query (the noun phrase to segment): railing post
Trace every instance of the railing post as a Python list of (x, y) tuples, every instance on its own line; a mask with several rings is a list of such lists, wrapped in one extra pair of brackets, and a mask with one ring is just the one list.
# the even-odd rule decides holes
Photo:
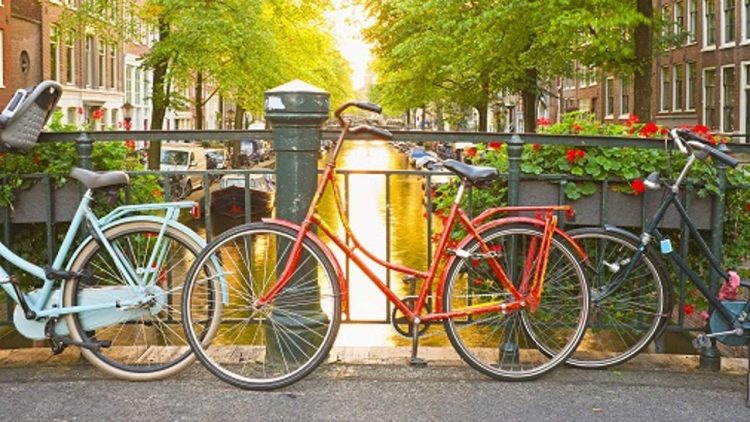
[[(712, 202), (711, 231), (711, 248), (712, 252), (721, 263), (723, 251), (722, 249), (724, 218), (726, 203), (726, 165), (716, 159), (718, 193), (714, 198)], [(712, 338), (710, 347), (701, 350), (699, 362), (700, 368), (719, 372), (721, 364), (721, 356), (716, 344), (716, 340)], [(710, 290), (713, 295), (718, 294), (720, 275), (711, 267), (710, 280)]]
[(86, 169), (91, 169), (92, 165), (91, 163), (91, 159), (93, 148), (93, 140), (83, 131), (76, 140), (76, 148), (78, 156), (79, 162), (79, 167)]
[(329, 94), (318, 88), (297, 80), (265, 92), (265, 111), (267, 120), (271, 123), (274, 148), (276, 152), (276, 189), (275, 202), (276, 216), (298, 223), (302, 221), (314, 194), (317, 183), (317, 163), (320, 146), (321, 126), (329, 115)]
[[(329, 93), (301, 81), (297, 80), (265, 92), (265, 112), (272, 129), (273, 146), (276, 152), (276, 180), (275, 211), (277, 217), (299, 223), (303, 220), (313, 198), (317, 185), (317, 165), (320, 147), (321, 128), (329, 113)], [(294, 316), (290, 317), (288, 312), (271, 312), (268, 318), (268, 325), (265, 330), (268, 341), (266, 349), (268, 359), (282, 363), (289, 359), (302, 361), (306, 359), (307, 354), (313, 351), (324, 334), (315, 332), (327, 329), (328, 316), (321, 310), (319, 301), (315, 300), (316, 292), (307, 291), (311, 299), (304, 304), (289, 303), (275, 308), (294, 307)], [(302, 282), (310, 284), (310, 279), (316, 277), (315, 261), (302, 256), (295, 274), (306, 275), (304, 280), (297, 280), (294, 275), (289, 282), (293, 289), (294, 284)], [(295, 341), (297, 347), (291, 349), (283, 340), (275, 337), (272, 326), (283, 326), (290, 336), (306, 340), (312, 350), (302, 350), (302, 342)], [(279, 240), (276, 245), (278, 257), (288, 251), (291, 242)], [(275, 300), (278, 306), (284, 301), (282, 294)], [(276, 269), (279, 274), (284, 270), (283, 265)]]
[(519, 192), (521, 169), (521, 162), (524, 142), (518, 134), (513, 134), (507, 145), (508, 151), (508, 159), (509, 163), (508, 170), (508, 206), (515, 206), (519, 204)]

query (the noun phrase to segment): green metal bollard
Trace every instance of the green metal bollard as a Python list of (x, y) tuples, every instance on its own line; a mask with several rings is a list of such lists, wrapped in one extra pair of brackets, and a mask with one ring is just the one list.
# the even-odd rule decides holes
[(93, 140), (83, 131), (76, 140), (76, 148), (78, 156), (79, 162), (79, 167), (90, 170), (92, 165), (91, 160), (93, 148)]
[[(521, 163), (524, 141), (515, 133), (507, 143), (509, 167), (508, 170), (508, 188), (507, 193), (509, 206), (517, 206), (519, 203), (519, 192), (521, 168)], [(499, 355), (500, 362), (511, 363), (520, 363), (520, 348), (517, 342), (518, 334), (513, 330), (509, 330), (505, 335), (505, 339), (500, 346)], [(518, 259), (516, 252), (517, 249), (514, 240), (508, 246), (508, 252), (511, 259)], [(508, 267), (509, 272), (509, 276), (513, 281), (516, 275), (513, 270), (517, 267), (512, 263)]]
[(507, 143), (509, 167), (508, 168), (508, 206), (516, 206), (519, 202), (519, 192), (521, 169), (521, 164), (524, 141), (515, 133)]
[[(276, 184), (275, 207), (277, 217), (299, 223), (303, 220), (311, 202), (317, 185), (317, 167), (322, 125), (328, 117), (330, 108), (330, 95), (324, 91), (301, 81), (296, 80), (265, 92), (265, 111), (267, 119), (271, 124), (274, 147), (276, 154)], [(288, 317), (288, 313), (271, 312), (266, 332), (267, 344), (267, 358), (272, 361), (290, 360), (305, 361), (309, 351), (297, 349), (289, 350), (289, 345), (282, 351), (282, 346), (270, 330), (270, 324), (281, 326), (299, 338), (304, 338), (311, 344), (315, 344), (323, 337), (311, 330), (311, 326), (322, 326), (314, 322), (327, 322), (328, 316), (321, 311), (319, 301), (311, 300), (304, 305), (298, 305), (294, 308), (295, 318)], [(316, 273), (312, 269), (299, 268), (295, 274), (305, 274)], [(277, 251), (286, 251), (289, 245), (278, 243)], [(310, 266), (315, 264), (310, 260), (305, 260), (303, 256), (299, 263), (308, 261)], [(278, 269), (278, 275), (284, 270), (282, 262)], [(279, 297), (276, 302), (283, 302), (283, 297)], [(294, 277), (290, 282), (293, 287)]]
[[(715, 197), (712, 203), (711, 242), (711, 251), (721, 263), (722, 253), (723, 232), (727, 182), (726, 177), (726, 165), (716, 160), (715, 165), (717, 169), (719, 195)], [(721, 356), (716, 344), (716, 340), (711, 338), (711, 347), (702, 350), (699, 359), (699, 367), (706, 370), (719, 371), (721, 366)], [(710, 290), (713, 295), (717, 295), (720, 282), (718, 273), (711, 267), (710, 280)]]

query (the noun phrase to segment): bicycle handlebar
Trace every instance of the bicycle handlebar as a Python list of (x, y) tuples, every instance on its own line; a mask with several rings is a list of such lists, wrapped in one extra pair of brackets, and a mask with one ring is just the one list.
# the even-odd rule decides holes
[(344, 131), (353, 134), (359, 134), (368, 133), (374, 136), (378, 139), (386, 140), (390, 140), (393, 138), (393, 134), (388, 130), (367, 125), (361, 125), (351, 128), (349, 126), (344, 120), (341, 115), (344, 111), (350, 107), (354, 107), (379, 114), (383, 110), (380, 106), (374, 103), (362, 101), (351, 101), (345, 103), (337, 108), (334, 113), (335, 116), (339, 121)]
[(369, 133), (379, 139), (386, 140), (390, 140), (393, 138), (393, 134), (389, 131), (385, 129), (380, 128), (367, 125), (360, 125), (349, 129), (348, 132), (354, 134)]
[(684, 144), (685, 143), (692, 148), (706, 153), (715, 159), (720, 161), (733, 168), (739, 166), (739, 160), (734, 158), (712, 146), (711, 142), (700, 136), (688, 130), (682, 129), (673, 129), (669, 132), (673, 140), (682, 153), (688, 154), (689, 152)]

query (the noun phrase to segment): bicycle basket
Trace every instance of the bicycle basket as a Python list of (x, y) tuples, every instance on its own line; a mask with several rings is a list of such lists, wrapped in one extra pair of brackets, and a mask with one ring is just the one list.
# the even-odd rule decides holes
[(3, 146), (22, 151), (26, 151), (35, 145), (45, 124), (55, 107), (62, 93), (62, 87), (55, 81), (48, 80), (42, 82), (32, 89), (19, 89), (15, 94), (0, 116), (0, 142)]

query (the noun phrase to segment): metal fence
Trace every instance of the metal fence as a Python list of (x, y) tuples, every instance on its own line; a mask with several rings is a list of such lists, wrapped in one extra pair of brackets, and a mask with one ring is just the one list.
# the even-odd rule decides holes
[[(509, 159), (509, 172), (500, 176), (508, 181), (508, 204), (519, 204), (524, 195), (519, 191), (523, 183), (529, 181), (540, 181), (551, 182), (556, 192), (553, 199), (548, 202), (565, 203), (564, 187), (569, 181), (594, 180), (563, 175), (545, 175), (529, 177), (520, 173), (521, 153), (525, 144), (560, 145), (582, 147), (611, 147), (662, 148), (663, 144), (654, 140), (583, 136), (556, 136), (532, 134), (430, 132), (395, 131), (393, 140), (409, 142), (486, 143), (501, 140), (507, 144)], [(39, 140), (43, 143), (74, 142), (77, 146), (79, 167), (91, 168), (91, 154), (95, 144), (101, 142), (120, 142), (125, 139), (161, 142), (178, 140), (185, 141), (217, 141), (228, 142), (246, 139), (273, 139), (273, 131), (269, 130), (251, 131), (148, 131), (69, 133), (43, 133)], [(344, 177), (344, 186), (348, 186), (349, 177), (356, 174), (380, 174), (387, 181), (395, 175), (425, 178), (425, 204), (427, 211), (427, 240), (425, 247), (429, 258), (432, 253), (431, 234), (433, 230), (432, 199), (430, 193), (433, 188), (432, 178), (441, 173), (407, 170), (364, 171), (355, 169), (343, 169), (338, 172)], [(56, 208), (53, 182), (47, 174), (25, 175), (23, 176), (40, 180), (48, 200), (44, 204), (47, 247), (47, 259), (51, 260), (54, 255), (56, 230), (55, 217)], [(713, 196), (711, 205), (712, 213), (708, 226), (709, 243), (717, 254), (721, 256), (724, 204)], [(157, 173), (162, 175), (177, 174), (198, 174), (203, 178), (204, 186), (209, 186), (212, 177), (232, 173), (243, 174), (247, 180), (250, 174), (273, 172), (267, 169), (234, 169), (201, 171)], [(596, 225), (607, 223), (618, 225), (618, 221), (607, 221), (609, 183), (622, 181), (607, 180), (598, 182), (601, 196), (595, 200), (600, 218), (587, 224)], [(677, 279), (679, 317), (672, 330), (687, 329), (682, 309), (688, 287), (685, 278)], [(216, 234), (211, 222), (210, 189), (205, 189), (203, 223), (205, 227), (205, 235), (209, 240)], [(3, 227), (3, 242), (12, 249), (10, 210), (6, 209), (0, 215), (0, 223)], [(0, 325), (12, 324), (12, 308), (9, 301), (5, 312), (0, 315)], [(386, 251), (390, 251), (391, 228), (390, 218), (386, 218)], [(250, 221), (251, 200), (249, 194), (245, 194), (245, 221)], [(750, 145), (737, 144), (732, 146), (733, 151), (745, 154), (750, 152)], [(351, 321), (356, 322), (389, 322), (391, 308), (386, 304), (383, 318), (376, 321)], [(339, 132), (332, 130), (322, 130), (322, 139), (335, 139)], [(643, 222), (648, 215), (646, 201), (642, 201), (640, 211)], [(391, 200), (389, 190), (385, 190), (386, 213), (390, 210)], [(688, 251), (687, 242), (682, 242), (679, 251), (685, 255)], [(130, 172), (135, 176), (155, 173), (147, 171)], [(725, 169), (719, 168), (719, 178), (726, 180)], [(676, 227), (686, 233), (684, 224)], [(722, 190), (726, 183), (718, 183)], [(693, 206), (688, 200), (688, 211)], [(164, 183), (168, 183), (168, 177), (163, 177)], [(473, 212), (471, 202), (468, 211)], [(167, 200), (169, 189), (165, 189)], [(391, 282), (389, 273), (386, 281)], [(131, 197), (126, 193), (126, 200)], [(40, 256), (39, 261), (45, 260)]]

